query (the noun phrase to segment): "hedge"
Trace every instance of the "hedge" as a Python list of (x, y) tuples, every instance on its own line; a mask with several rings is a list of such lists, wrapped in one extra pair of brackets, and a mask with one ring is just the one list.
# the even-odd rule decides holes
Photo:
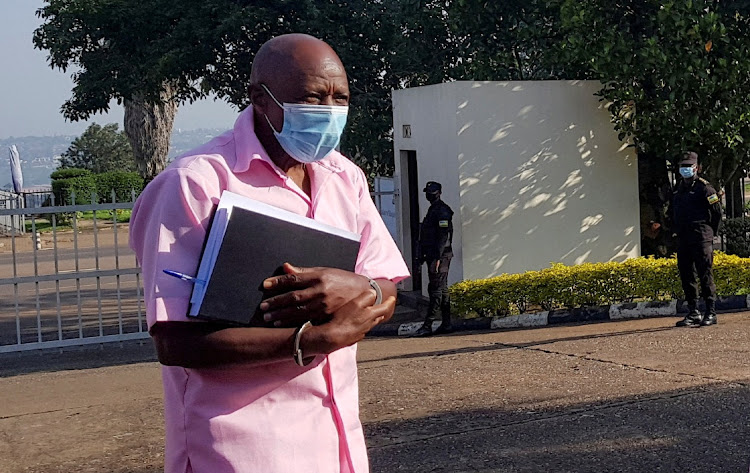
[[(92, 194), (96, 195), (96, 203), (105, 203), (112, 202), (112, 193), (114, 190), (116, 202), (131, 202), (133, 190), (136, 196), (140, 194), (144, 186), (144, 182), (138, 173), (117, 171), (98, 174), (93, 174), (85, 169), (70, 168), (58, 170), (52, 173), (52, 189), (55, 196), (55, 200), (58, 205), (76, 205), (92, 203)], [(75, 193), (75, 203), (71, 196)]]
[(750, 218), (733, 218), (724, 220), (720, 229), (720, 234), (726, 237), (726, 252), (743, 257), (750, 257)]
[[(521, 274), (506, 274), (487, 279), (463, 281), (452, 285), (450, 289), (453, 305), (459, 314), (477, 314), (481, 316), (491, 316), (525, 312), (536, 309), (548, 310), (620, 303), (647, 300), (651, 301), (675, 299), (683, 296), (675, 258), (640, 257), (627, 260), (623, 262), (589, 263), (569, 267), (559, 263), (539, 271), (531, 271)], [(718, 294), (726, 296), (750, 294), (750, 259), (715, 251), (714, 260), (714, 277)]]

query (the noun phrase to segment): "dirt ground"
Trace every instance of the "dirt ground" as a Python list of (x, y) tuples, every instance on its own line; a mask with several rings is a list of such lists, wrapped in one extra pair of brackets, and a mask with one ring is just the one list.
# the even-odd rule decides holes
[[(675, 317), (482, 333), (462, 333), (432, 338), (370, 338), (360, 344), (361, 416), (366, 432), (373, 472), (703, 472), (747, 472), (750, 461), (750, 378), (749, 357), (750, 312), (720, 314), (720, 324), (712, 328), (674, 329)], [(161, 471), (163, 463), (162, 395), (159, 370), (150, 342), (136, 342), (58, 352), (2, 355), (0, 366), (0, 473), (80, 472), (151, 473)]]

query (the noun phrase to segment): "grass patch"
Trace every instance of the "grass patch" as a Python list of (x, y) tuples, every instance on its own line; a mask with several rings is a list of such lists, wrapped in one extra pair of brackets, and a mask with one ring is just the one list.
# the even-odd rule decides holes
[[(110, 224), (116, 219), (116, 223), (129, 223), (132, 211), (129, 209), (119, 209), (115, 210), (104, 210), (81, 212), (76, 213), (77, 224), (80, 230), (81, 227), (89, 228), (93, 225), (94, 217), (96, 215), (97, 224)], [(43, 217), (35, 218), (34, 221), (36, 231), (41, 232), (51, 232), (53, 228), (51, 215), (48, 214)], [(56, 230), (72, 230), (73, 214), (56, 214)], [(32, 232), (32, 223), (31, 219), (26, 219), (25, 224), (26, 232)]]

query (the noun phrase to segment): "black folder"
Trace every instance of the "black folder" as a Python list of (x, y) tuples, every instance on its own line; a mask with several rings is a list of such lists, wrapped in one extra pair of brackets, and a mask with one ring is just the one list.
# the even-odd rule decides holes
[[(354, 271), (360, 244), (359, 236), (321, 223), (296, 214), (233, 194), (228, 196), (233, 203), (223, 207), (221, 202), (210, 228), (198, 272), (198, 281), (194, 287), (189, 315), (201, 319), (240, 325), (252, 325), (256, 318), (260, 302), (265, 298), (262, 286), (263, 280), (274, 275), (282, 274), (282, 264), (287, 262), (299, 267), (329, 267)], [(223, 192), (222, 201), (231, 193)]]

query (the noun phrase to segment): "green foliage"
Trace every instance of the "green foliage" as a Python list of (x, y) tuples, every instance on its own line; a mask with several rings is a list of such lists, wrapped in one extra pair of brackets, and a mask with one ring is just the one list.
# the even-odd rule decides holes
[(91, 171), (87, 169), (71, 168), (65, 168), (63, 169), (58, 169), (54, 171), (50, 174), (50, 178), (53, 180), (66, 179), (87, 176), (91, 176)]
[(144, 186), (144, 182), (138, 173), (118, 171), (96, 174), (84, 169), (71, 168), (58, 170), (52, 173), (52, 189), (55, 196), (56, 205), (79, 205), (95, 203), (106, 203), (112, 201), (112, 193), (114, 190), (116, 202), (131, 202), (133, 190), (136, 196), (140, 194)]
[(108, 124), (103, 127), (95, 123), (89, 126), (80, 137), (76, 138), (66, 152), (61, 155), (60, 168), (78, 168), (87, 169), (95, 173), (100, 173), (112, 171), (136, 171), (136, 164), (131, 146), (124, 133), (118, 130), (118, 125), (114, 123)]
[(94, 175), (90, 174), (79, 175), (74, 177), (52, 178), (52, 189), (55, 199), (56, 205), (75, 205), (90, 204), (92, 201), (92, 194), (96, 194), (96, 184)]
[(745, 2), (720, 2), (712, 0), (627, 0), (564, 0), (560, 16), (568, 39), (562, 50), (572, 60), (586, 62), (595, 77), (605, 84), (599, 94), (608, 104), (615, 128), (622, 141), (631, 137), (639, 150), (653, 159), (674, 161), (686, 150), (697, 150), (703, 168), (709, 179), (720, 187), (733, 180), (743, 169), (750, 144), (745, 138), (750, 131), (750, 67), (750, 10)]
[(559, 14), (559, 0), (509, 0), (490, 2), (483, 0), (459, 0), (448, 2), (446, 21), (459, 49), (458, 56), (462, 60), (456, 64), (455, 75), (476, 80), (511, 80), (584, 79), (587, 71), (579, 58), (565, 57), (560, 54), (561, 45), (565, 40)]
[(113, 171), (94, 175), (95, 184), (99, 203), (112, 202), (113, 198), (112, 194), (114, 190), (114, 202), (129, 202), (133, 200), (133, 194), (137, 197), (143, 189), (144, 185), (144, 179), (136, 172)]
[(339, 54), (348, 72), (352, 97), (347, 130), (342, 139), (342, 151), (365, 169), (369, 176), (393, 172), (391, 90), (459, 79), (539, 79), (569, 77), (581, 78), (583, 69), (577, 63), (570, 67), (558, 52), (561, 40), (558, 1), (541, 0), (490, 2), (475, 0), (386, 0), (375, 2), (364, 0), (281, 0), (273, 2), (238, 2), (233, 0), (137, 1), (130, 0), (45, 0), (45, 6), (37, 12), (44, 23), (34, 33), (34, 46), (48, 52), (49, 66), (62, 69), (75, 68), (72, 96), (62, 107), (67, 119), (80, 120), (107, 109), (112, 100), (122, 102), (139, 95), (155, 104), (167, 83), (174, 87), (178, 103), (200, 99), (212, 93), (240, 108), (248, 106), (247, 88), (254, 53), (269, 38), (291, 32), (309, 33), (328, 42)]
[(725, 219), (720, 229), (720, 235), (725, 237), (727, 253), (737, 255), (744, 258), (750, 257), (750, 219), (741, 218)]
[[(605, 305), (642, 300), (654, 301), (682, 297), (682, 291), (675, 258), (632, 258), (624, 262), (590, 263), (573, 266), (556, 264), (540, 271), (531, 271), (521, 274), (507, 274), (483, 280), (464, 281), (454, 284), (450, 289), (453, 303), (460, 314), (475, 313), (484, 316), (505, 315), (511, 313), (523, 313), (535, 306), (547, 310), (598, 305)], [(719, 295), (749, 294), (750, 290), (750, 260), (716, 251), (714, 262), (714, 275)]]

